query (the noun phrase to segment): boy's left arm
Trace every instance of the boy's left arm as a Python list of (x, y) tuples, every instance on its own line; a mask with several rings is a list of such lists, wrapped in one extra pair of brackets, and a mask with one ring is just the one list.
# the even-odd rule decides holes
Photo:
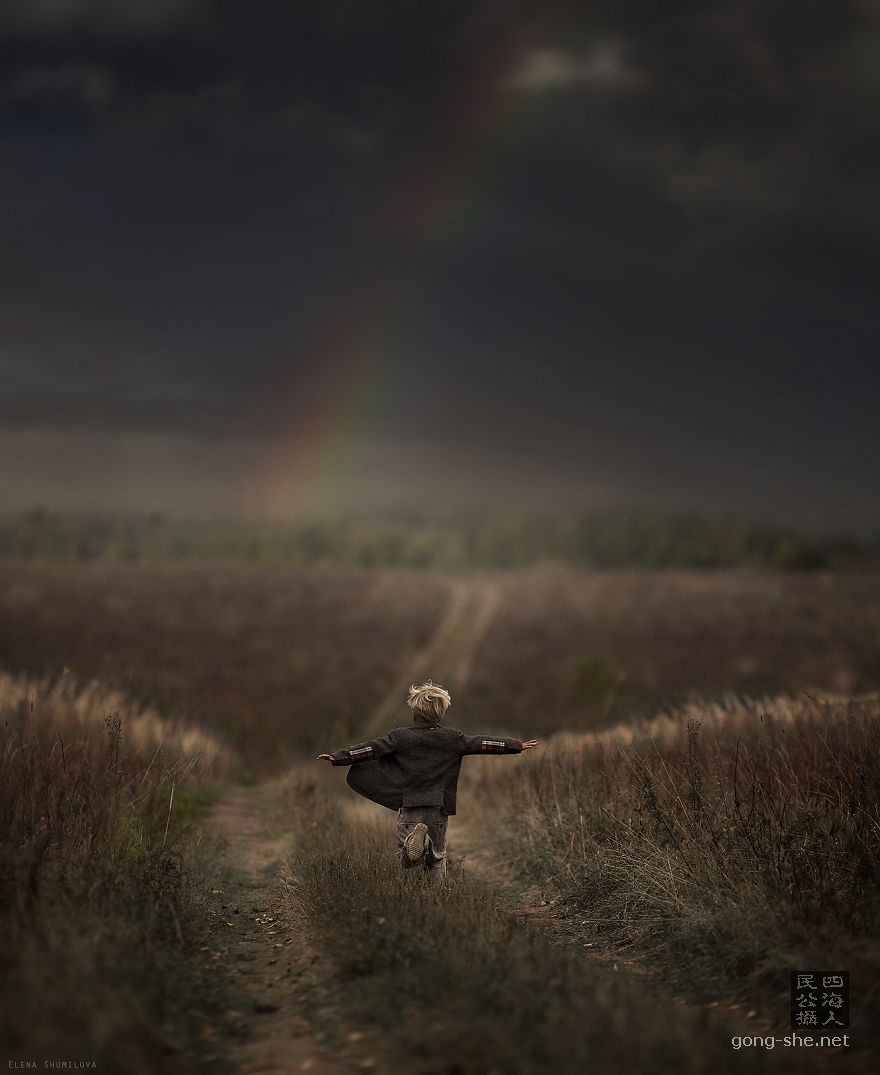
[(335, 766), (357, 764), (355, 763), (377, 759), (395, 752), (396, 746), (393, 732), (384, 736), (357, 744), (351, 747), (341, 749), (331, 754), (320, 754), (317, 760), (329, 760)]

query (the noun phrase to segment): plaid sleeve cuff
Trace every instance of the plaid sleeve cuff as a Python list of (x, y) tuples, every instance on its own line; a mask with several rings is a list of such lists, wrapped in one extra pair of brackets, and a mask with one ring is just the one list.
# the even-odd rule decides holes
[(519, 752), (521, 748), (520, 744), (514, 745), (513, 741), (502, 739), (482, 738), (481, 749), (482, 753), (493, 754), (499, 754)]
[(352, 748), (348, 751), (352, 763), (362, 762), (373, 758), (373, 748), (370, 744)]
[(374, 749), (372, 745), (368, 744), (358, 746), (344, 749), (335, 752), (332, 756), (334, 765), (348, 765), (369, 760), (374, 757)]

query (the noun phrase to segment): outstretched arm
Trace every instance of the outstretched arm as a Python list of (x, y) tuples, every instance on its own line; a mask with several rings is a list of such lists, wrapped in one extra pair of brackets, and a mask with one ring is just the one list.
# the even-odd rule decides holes
[(342, 765), (348, 765), (379, 758), (395, 752), (396, 746), (393, 731), (387, 735), (339, 750), (331, 754), (325, 753), (318, 755), (316, 760), (328, 760), (335, 766)]
[(516, 738), (497, 736), (470, 736), (462, 734), (459, 744), (459, 749), (462, 754), (515, 754), (532, 748), (537, 745), (537, 740), (524, 741)]

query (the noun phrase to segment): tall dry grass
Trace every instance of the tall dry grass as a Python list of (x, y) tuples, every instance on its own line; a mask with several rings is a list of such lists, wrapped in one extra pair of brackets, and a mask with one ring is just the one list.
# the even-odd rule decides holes
[[(376, 1042), (378, 1070), (399, 1070), (418, 1075), (533, 1075), (538, 1072), (579, 1075), (584, 1072), (659, 1071), (694, 1073), (729, 1069), (731, 1049), (722, 1029), (703, 1011), (686, 1012), (637, 986), (610, 967), (592, 962), (580, 946), (559, 946), (512, 915), (497, 894), (455, 869), (440, 893), (425, 883), (420, 871), (403, 871), (394, 852), (394, 820), (359, 822), (334, 817), (326, 799), (302, 782), (291, 792), (288, 804), (299, 835), (287, 878), (289, 900), (317, 932), (325, 985), (311, 1015), (339, 1051), (354, 1037), (363, 1043)], [(347, 1012), (343, 1026), (333, 1017), (332, 1008)], [(767, 1070), (758, 1056), (754, 1070)]]
[(785, 1013), (789, 972), (799, 967), (826, 966), (850, 971), (859, 984), (852, 997), (864, 1043), (873, 1038), (880, 975), (880, 948), (876, 941), (880, 915), (880, 704), (876, 698), (822, 701), (803, 694), (799, 698), (730, 699), (722, 703), (697, 703), (659, 718), (590, 735), (560, 736), (505, 778), (483, 769), (478, 795), (493, 802), (497, 837), (525, 876), (555, 890), (567, 907), (568, 929), (586, 939), (635, 954), (682, 990), (704, 1001), (723, 994)]
[(135, 708), (116, 692), (103, 692), (97, 684), (79, 687), (65, 677), (53, 683), (0, 674), (0, 978), (0, 1038), (11, 1056), (96, 1060), (110, 1070), (151, 1071), (174, 1067), (181, 1042), (175, 1040), (175, 1015), (170, 1009), (180, 994), (180, 974), (168, 972), (184, 939), (181, 923), (181, 860), (177, 839), (181, 826), (211, 782), (219, 778), (226, 759), (216, 741), (204, 733), (171, 724), (152, 711)]

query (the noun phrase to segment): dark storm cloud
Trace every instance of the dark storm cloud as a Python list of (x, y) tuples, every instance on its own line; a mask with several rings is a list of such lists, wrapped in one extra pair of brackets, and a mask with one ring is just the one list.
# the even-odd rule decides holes
[(877, 329), (871, 283), (878, 254), (876, 117), (880, 103), (878, 8), (870, 0), (635, 3), (286, 3), (225, 0), (21, 0), (0, 8), (0, 426), (134, 430), (166, 434), (251, 435), (283, 417), (295, 425), (312, 404), (297, 370), (335, 361), (326, 341), (375, 294), (385, 295), (391, 335), (401, 312), (412, 311), (391, 386), (372, 417), (378, 432), (427, 395), (441, 406), (450, 437), (500, 462), (506, 450), (572, 473), (596, 459), (631, 485), (684, 481), (695, 444), (706, 466), (693, 487), (711, 485), (712, 461), (742, 485), (771, 459), (777, 488), (803, 468), (861, 489), (880, 455), (871, 420)]
[(622, 179), (652, 187), (694, 216), (710, 217), (714, 211), (721, 224), (758, 222), (790, 212), (876, 225), (877, 149), (872, 130), (880, 99), (877, 59), (880, 54), (880, 22), (871, 4), (773, 1), (719, 5), (617, 5), (607, 10), (605, 52), (559, 46), (526, 52), (511, 83), (526, 90), (566, 85), (572, 93), (590, 94), (597, 88), (630, 89), (627, 95), (620, 94), (596, 152)]
[(124, 4), (115, 0), (6, 0), (0, 13), (0, 28), (26, 34), (50, 35), (81, 31), (103, 36), (139, 37), (186, 25), (208, 10), (205, 0), (125, 0)]

